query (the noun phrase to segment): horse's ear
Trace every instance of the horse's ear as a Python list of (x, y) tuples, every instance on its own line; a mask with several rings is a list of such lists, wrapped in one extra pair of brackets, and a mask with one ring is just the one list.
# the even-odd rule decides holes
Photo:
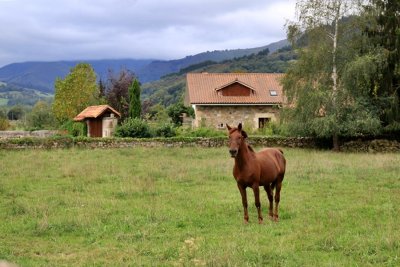
[(247, 138), (248, 137), (247, 133), (243, 130), (242, 129), (241, 133), (243, 137), (243, 138)]
[(239, 131), (243, 130), (242, 129), (242, 123), (239, 123), (238, 128)]
[(226, 126), (229, 132), (231, 129), (232, 129), (227, 123)]

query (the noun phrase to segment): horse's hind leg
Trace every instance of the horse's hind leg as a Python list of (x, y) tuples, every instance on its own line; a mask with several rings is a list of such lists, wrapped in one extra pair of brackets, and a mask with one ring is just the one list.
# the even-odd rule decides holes
[(280, 193), (282, 185), (282, 179), (279, 179), (276, 184), (275, 199), (275, 208), (273, 216), (273, 220), (276, 221), (280, 220), (279, 219), (278, 212), (278, 208), (280, 200)]
[(269, 202), (269, 216), (272, 220), (273, 218), (273, 193), (270, 185), (266, 185), (265, 187), (264, 185), (264, 188), (267, 194)]
[(237, 185), (240, 192), (242, 198), (242, 202), (244, 210), (244, 223), (247, 224), (249, 219), (248, 210), (247, 196), (246, 192), (246, 188), (238, 183)]

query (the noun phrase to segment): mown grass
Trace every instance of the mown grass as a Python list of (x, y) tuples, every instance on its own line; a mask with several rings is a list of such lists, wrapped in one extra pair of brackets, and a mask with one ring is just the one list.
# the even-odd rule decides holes
[(205, 149), (197, 148), (135, 148), (106, 150), (52, 150), (0, 151), (0, 258), (24, 266), (188, 266), (198, 265), (219, 266), (400, 266), (400, 154), (349, 154), (310, 150), (284, 149), (288, 165), (281, 196), (280, 223), (267, 221), (266, 196), (262, 191), (262, 205), (265, 223), (258, 226), (253, 194), (249, 191), (250, 225), (243, 225), (240, 195), (231, 174), (233, 163), (226, 148)]

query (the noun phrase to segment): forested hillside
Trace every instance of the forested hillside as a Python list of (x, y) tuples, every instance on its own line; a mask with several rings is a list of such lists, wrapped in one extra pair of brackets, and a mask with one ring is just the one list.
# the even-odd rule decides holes
[(47, 93), (54, 93), (54, 83), (57, 78), (63, 78), (67, 75), (71, 68), (82, 62), (89, 63), (95, 70), (98, 79), (106, 80), (110, 69), (118, 73), (122, 69), (126, 69), (135, 73), (139, 80), (143, 83), (157, 80), (161, 77), (167, 74), (176, 72), (191, 65), (210, 60), (217, 62), (225, 60), (252, 54), (267, 49), (274, 51), (288, 44), (287, 40), (282, 40), (262, 47), (245, 49), (240, 49), (206, 52), (201, 53), (174, 60), (134, 59), (85, 60), (62, 61), (50, 62), (31, 62), (15, 63), (4, 66), (0, 68), (0, 82), (3, 82), (10, 86), (28, 89), (33, 89)]
[(296, 58), (295, 53), (287, 46), (272, 53), (267, 49), (245, 56), (223, 61), (219, 63), (212, 61), (206, 61), (186, 67), (175, 73), (167, 75), (157, 81), (143, 84), (142, 89), (142, 97), (146, 105), (150, 106), (158, 104), (161, 104), (167, 107), (168, 106), (182, 100), (186, 82), (186, 74), (190, 72), (205, 72), (218, 73), (241, 72), (279, 73), (285, 72), (290, 61)]
[(12, 106), (16, 105), (21, 104), (32, 106), (39, 100), (46, 100), (54, 96), (49, 93), (39, 91), (34, 89), (26, 88), (12, 84), (10, 85), (6, 83), (0, 82), (0, 106)]

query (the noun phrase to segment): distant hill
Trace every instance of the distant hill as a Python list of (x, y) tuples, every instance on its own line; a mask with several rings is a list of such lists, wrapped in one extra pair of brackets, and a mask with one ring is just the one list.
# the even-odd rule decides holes
[(218, 51), (209, 51), (194, 55), (188, 56), (184, 58), (176, 60), (162, 61), (154, 61), (135, 72), (138, 76), (141, 82), (144, 83), (158, 80), (163, 76), (170, 73), (174, 73), (179, 71), (182, 69), (192, 65), (207, 61), (221, 62), (225, 60), (237, 58), (242, 57), (247, 55), (256, 54), (261, 51), (268, 49), (270, 53), (288, 45), (288, 40), (280, 40), (282, 41), (275, 42), (265, 46), (255, 48), (243, 49), (228, 50)]
[(147, 60), (124, 59), (116, 60), (84, 60), (68, 61), (46, 62), (35, 62), (13, 63), (0, 68), (0, 81), (14, 88), (34, 89), (46, 93), (54, 93), (54, 83), (57, 77), (63, 78), (69, 73), (70, 69), (78, 63), (83, 61), (92, 65), (97, 75), (103, 79), (107, 78), (108, 69), (111, 69), (118, 73), (121, 68), (125, 68), (134, 71), (141, 82), (144, 83), (154, 81), (165, 75), (179, 71), (183, 68), (206, 61), (222, 62), (222, 61), (256, 53), (264, 50), (268, 48), (270, 52), (272, 52), (287, 45), (287, 40), (282, 40), (262, 47), (247, 49), (242, 49), (218, 51), (206, 52), (186, 57), (181, 59), (164, 61), (147, 59)]
[[(54, 84), (57, 77), (64, 78), (69, 73), (71, 68), (83, 61), (60, 61), (56, 62), (34, 62), (16, 63), (10, 64), (0, 68), (0, 81), (7, 83), (7, 84), (25, 88), (35, 89), (47, 93), (54, 93)], [(83, 62), (90, 63), (99, 77), (107, 77), (107, 73), (109, 69), (113, 69), (114, 71), (118, 71), (122, 68), (126, 68), (135, 71), (151, 63), (153, 60), (138, 60), (125, 59), (121, 60), (88, 60)]]
[(32, 106), (39, 100), (47, 100), (53, 97), (53, 94), (43, 92), (33, 89), (26, 88), (15, 85), (9, 85), (6, 83), (0, 82), (0, 106), (13, 106), (19, 104)]

